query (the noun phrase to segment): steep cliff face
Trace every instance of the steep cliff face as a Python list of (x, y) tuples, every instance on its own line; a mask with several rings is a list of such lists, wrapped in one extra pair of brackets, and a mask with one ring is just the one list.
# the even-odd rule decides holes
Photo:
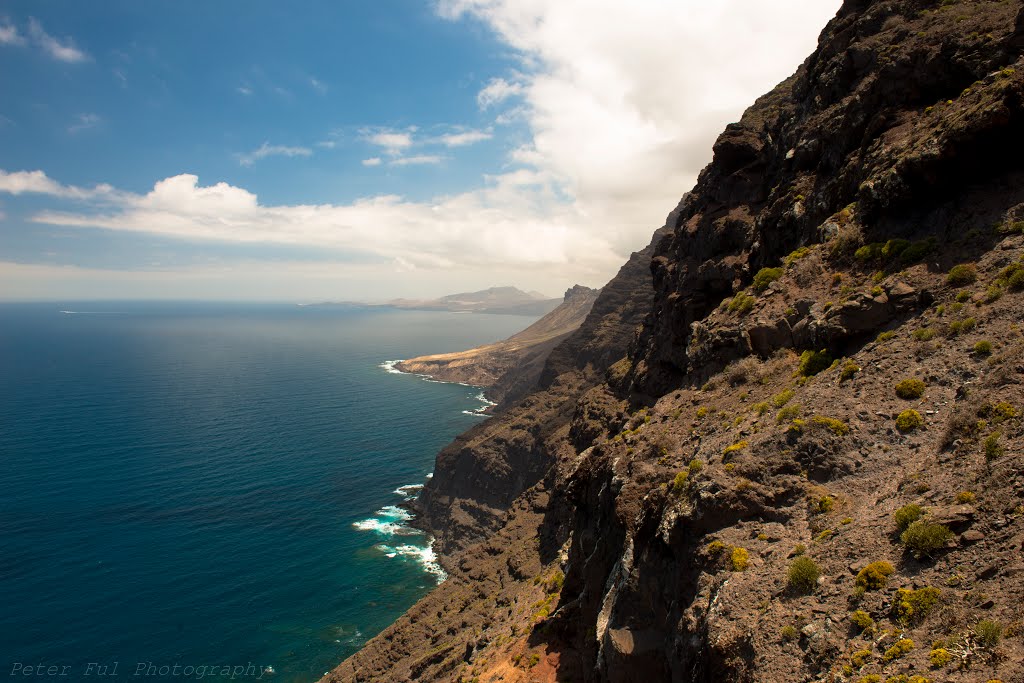
[[(1024, 337), (1020, 328), (1024, 289), (1024, 7), (1021, 2), (847, 1), (796, 74), (757, 102), (715, 142), (713, 162), (669, 219), (668, 234), (651, 245), (653, 290), (607, 287), (601, 298), (622, 294), (602, 320), (590, 319), (549, 358), (540, 389), (501, 419), (482, 425), (438, 457), (438, 473), (423, 499), (425, 521), (439, 532), (452, 577), (325, 680), (550, 681), (1024, 681), (1024, 558)], [(647, 313), (624, 358), (617, 349), (591, 346), (606, 333), (619, 340), (632, 319)]]
[(622, 358), (635, 330), (650, 309), (651, 281), (649, 266), (654, 244), (632, 255), (616, 276), (603, 288), (580, 327), (550, 352), (540, 373), (539, 388), (520, 403), (461, 435), (438, 454), (433, 476), (415, 505), (420, 514), (418, 522), (435, 535), (439, 549), (447, 557), (479, 540), (500, 526), (503, 514), (519, 494), (538, 482), (553, 464), (566, 439), (573, 408), (580, 395), (603, 380), (608, 361)]

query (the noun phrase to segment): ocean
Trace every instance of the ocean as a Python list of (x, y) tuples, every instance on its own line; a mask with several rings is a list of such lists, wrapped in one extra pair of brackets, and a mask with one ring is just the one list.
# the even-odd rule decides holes
[(453, 351), (504, 338), (533, 322), (534, 317), (277, 305), (137, 303), (0, 304), (0, 673), (24, 675), (29, 668), (35, 680), (119, 680), (235, 680), (314, 681), (398, 617), (443, 578), (424, 536), (403, 525), (408, 515), (397, 505), (415, 494), (429, 475), (437, 450), (480, 419), (480, 390), (393, 372), (387, 362), (432, 352)]

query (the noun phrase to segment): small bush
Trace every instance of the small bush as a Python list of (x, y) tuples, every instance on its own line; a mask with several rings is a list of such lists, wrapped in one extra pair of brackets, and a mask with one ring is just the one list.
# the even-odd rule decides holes
[(719, 540), (713, 540), (706, 546), (705, 550), (710, 557), (715, 558), (722, 554), (728, 546)]
[(763, 415), (770, 410), (770, 405), (766, 402), (760, 402), (753, 405), (753, 409), (755, 413), (759, 416)]
[(883, 656), (883, 660), (886, 662), (891, 662), (904, 656), (911, 652), (914, 648), (914, 644), (912, 640), (905, 638), (897, 641), (893, 646), (886, 650)]
[(863, 667), (869, 660), (872, 654), (870, 650), (858, 650), (851, 654), (850, 659), (853, 666), (857, 668)]
[(974, 329), (977, 324), (976, 319), (972, 317), (968, 317), (961, 320), (956, 320), (949, 323), (948, 329), (950, 336), (956, 336), (960, 334), (966, 333)]
[(852, 379), (861, 369), (857, 364), (851, 361), (847, 361), (842, 368), (840, 375), (840, 382), (846, 381)]
[(974, 264), (969, 263), (967, 264), (960, 264), (951, 268), (947, 275), (946, 280), (947, 284), (954, 286), (964, 286), (976, 282), (977, 278), (977, 272)]
[(787, 625), (782, 628), (780, 633), (782, 640), (787, 641), (794, 641), (798, 639), (799, 633), (797, 629), (792, 625)]
[(894, 520), (900, 533), (904, 531), (914, 522), (919, 520), (923, 515), (923, 510), (918, 504), (910, 504), (900, 508), (894, 513)]
[(727, 311), (738, 313), (741, 315), (747, 315), (752, 309), (756, 300), (755, 298), (742, 292), (740, 292), (733, 297), (731, 301), (727, 305)]
[(770, 284), (783, 276), (784, 272), (783, 268), (762, 268), (755, 276), (753, 280), (753, 287), (756, 292), (762, 292), (768, 288)]
[(960, 303), (965, 303), (971, 299), (971, 294), (968, 290), (963, 290), (958, 292), (954, 300)]
[(926, 328), (922, 328), (915, 330), (912, 334), (915, 339), (922, 342), (931, 340), (936, 334), (933, 328), (928, 327)]
[(732, 571), (739, 572), (743, 571), (749, 566), (749, 553), (745, 548), (737, 547), (733, 549), (730, 559)]
[(819, 351), (806, 351), (801, 355), (799, 367), (799, 371), (802, 376), (807, 377), (812, 376), (830, 367), (834, 360), (826, 350)]
[(820, 576), (820, 570), (817, 564), (809, 557), (805, 555), (801, 555), (793, 560), (788, 570), (787, 577), (787, 583), (790, 589), (796, 592), (806, 594), (813, 592)]
[(911, 626), (921, 623), (924, 619), (934, 608), (938, 603), (941, 596), (941, 591), (933, 587), (925, 587), (918, 589), (899, 589), (893, 604), (893, 611), (896, 621), (904, 626)]
[(850, 428), (847, 424), (840, 420), (823, 416), (815, 416), (811, 419), (813, 423), (821, 426), (839, 436), (844, 436), (848, 434), (850, 430)]
[(999, 442), (1001, 435), (999, 432), (994, 432), (986, 438), (983, 445), (986, 461), (991, 462), (1002, 456), (1005, 452), (1005, 450)]
[(798, 544), (793, 548), (792, 555), (797, 556), (803, 555), (806, 551), (806, 546), (803, 544)]
[(835, 502), (833, 497), (826, 495), (816, 501), (813, 506), (814, 511), (820, 514), (826, 514), (834, 508)]
[(896, 384), (895, 389), (896, 395), (900, 398), (908, 400), (918, 399), (923, 396), (925, 389), (925, 385), (923, 381), (916, 379), (904, 379)]
[(877, 561), (871, 563), (858, 572), (855, 583), (856, 586), (865, 590), (877, 590), (883, 588), (886, 584), (889, 576), (895, 572), (894, 568), (889, 562), (883, 561)]
[(802, 407), (799, 403), (795, 403), (786, 406), (779, 410), (776, 416), (776, 421), (780, 424), (786, 421), (796, 419), (801, 413)]
[(936, 551), (944, 547), (953, 536), (952, 532), (945, 525), (915, 521), (900, 536), (902, 543), (919, 558), (930, 556)]
[(951, 662), (954, 656), (947, 650), (943, 648), (935, 648), (929, 654), (929, 662), (933, 668), (942, 668)]
[(976, 496), (974, 492), (968, 491), (962, 491), (957, 493), (955, 497), (955, 502), (959, 504), (972, 504), (976, 502)]
[(990, 649), (995, 647), (1001, 639), (1003, 630), (1001, 625), (997, 622), (990, 620), (982, 620), (977, 623), (974, 630), (975, 641), (982, 647)]
[(973, 347), (973, 352), (978, 355), (989, 355), (992, 353), (993, 347), (991, 342), (987, 340), (983, 340), (976, 343)]
[(990, 304), (1001, 298), (1003, 294), (1002, 288), (997, 284), (993, 284), (988, 287), (983, 298), (984, 303)]
[(745, 440), (743, 440), (726, 447), (723, 451), (723, 456), (728, 457), (734, 453), (736, 453), (748, 447), (749, 443)]
[(896, 423), (897, 429), (901, 432), (908, 432), (913, 431), (923, 426), (924, 422), (923, 418), (917, 411), (910, 409), (902, 412), (897, 416)]
[(863, 632), (871, 634), (875, 631), (875, 622), (866, 611), (860, 610), (856, 610), (849, 615), (849, 620)]
[(679, 495), (686, 491), (688, 483), (689, 475), (689, 471), (681, 471), (675, 475), (675, 477), (671, 486), (672, 493)]
[(879, 334), (876, 339), (877, 342), (885, 342), (890, 340), (895, 337), (895, 331), (884, 331)]
[(790, 389), (786, 389), (775, 396), (772, 400), (772, 404), (777, 408), (781, 408), (789, 402), (794, 397), (794, 391)]

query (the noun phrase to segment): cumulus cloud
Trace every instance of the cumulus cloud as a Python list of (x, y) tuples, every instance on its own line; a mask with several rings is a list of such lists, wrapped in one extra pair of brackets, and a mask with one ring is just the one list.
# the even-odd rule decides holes
[(84, 200), (93, 199), (115, 199), (122, 196), (111, 186), (107, 184), (101, 184), (90, 189), (67, 185), (63, 185), (51, 179), (41, 170), (8, 172), (0, 169), (0, 192), (17, 196), (23, 194), (34, 194), (47, 195), (60, 198)]
[(62, 42), (45, 31), (38, 20), (31, 18), (29, 22), (28, 33), (33, 43), (42, 49), (47, 55), (56, 60), (68, 63), (77, 63), (90, 60), (88, 54), (76, 47), (71, 39), (67, 39)]
[(754, 99), (791, 74), (814, 47), (817, 35), (841, 4), (839, 0), (716, 0), (642, 0), (626, 3), (615, 0), (439, 0), (437, 13), (453, 21), (483, 21), (520, 59), (514, 74), (496, 74), (476, 96), (482, 110), (514, 97), (531, 135), (529, 142), (512, 154), (512, 162), (529, 166), (557, 182), (581, 216), (586, 216), (592, 230), (604, 232), (623, 254), (643, 244), (710, 159), (712, 143), (725, 124), (736, 119)]
[(470, 130), (446, 134), (437, 137), (436, 142), (450, 148), (466, 146), (491, 139), (493, 136), (492, 132), (480, 130)]
[(298, 157), (306, 157), (311, 156), (312, 150), (305, 147), (294, 146), (274, 145), (264, 142), (260, 147), (248, 153), (240, 154), (236, 155), (241, 166), (251, 166), (257, 161), (271, 156)]
[(410, 127), (403, 131), (387, 129), (363, 129), (362, 134), (365, 141), (375, 146), (381, 147), (387, 155), (398, 156), (413, 145), (413, 135), (418, 128)]
[(477, 95), (477, 103), (481, 110), (485, 110), (510, 98), (521, 95), (524, 91), (523, 85), (519, 83), (506, 81), (504, 78), (497, 77), (491, 79), (487, 84)]
[(380, 157), (372, 157), (361, 160), (362, 166), (372, 167), (381, 165), (382, 161)]

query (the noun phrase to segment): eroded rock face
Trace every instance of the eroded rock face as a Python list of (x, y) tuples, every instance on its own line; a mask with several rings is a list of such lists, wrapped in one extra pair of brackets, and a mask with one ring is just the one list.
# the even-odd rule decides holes
[[(1016, 621), (1023, 594), (1024, 476), (1018, 455), (1024, 448), (1024, 346), (1018, 328), (1024, 291), (1010, 287), (1008, 274), (1024, 262), (1024, 149), (1024, 9), (1020, 2), (927, 2), (923, 0), (849, 0), (821, 36), (818, 49), (793, 76), (757, 102), (715, 143), (715, 159), (669, 218), (667, 234), (623, 267), (577, 332), (550, 355), (539, 389), (505, 415), (469, 432), (438, 457), (438, 474), (421, 499), (425, 519), (438, 534), (452, 577), (326, 680), (673, 682), (851, 680), (851, 649), (864, 648), (870, 655), (856, 673), (885, 679), (898, 673), (932, 675), (926, 646), (890, 662), (877, 635), (896, 628), (919, 644), (969, 635), (979, 620)], [(942, 675), (1015, 680), (1024, 665), (1024, 644), (1007, 636), (996, 650)], [(928, 520), (950, 531), (922, 557), (903, 546), (892, 515), (908, 502), (926, 507)], [(943, 606), (921, 621), (905, 622), (893, 611), (895, 588), (939, 587)], [(924, 244), (913, 259), (854, 256), (857, 245), (903, 238)], [(856, 593), (856, 573), (878, 559), (895, 566), (886, 589)], [(798, 353), (825, 349), (849, 362), (807, 373)], [(799, 591), (787, 578), (797, 556), (810, 557), (821, 571)], [(945, 278), (951, 265), (976, 261), (979, 281), (962, 289)], [(898, 397), (893, 386), (906, 377), (920, 377), (928, 387), (919, 400)], [(779, 266), (783, 275), (760, 293), (748, 288), (760, 268)], [(880, 631), (866, 635), (849, 624), (854, 607), (871, 615)], [(912, 408), (921, 425), (905, 430), (895, 418)], [(641, 317), (645, 322), (626, 352), (624, 345)], [(973, 345), (995, 340), (988, 356)]]

